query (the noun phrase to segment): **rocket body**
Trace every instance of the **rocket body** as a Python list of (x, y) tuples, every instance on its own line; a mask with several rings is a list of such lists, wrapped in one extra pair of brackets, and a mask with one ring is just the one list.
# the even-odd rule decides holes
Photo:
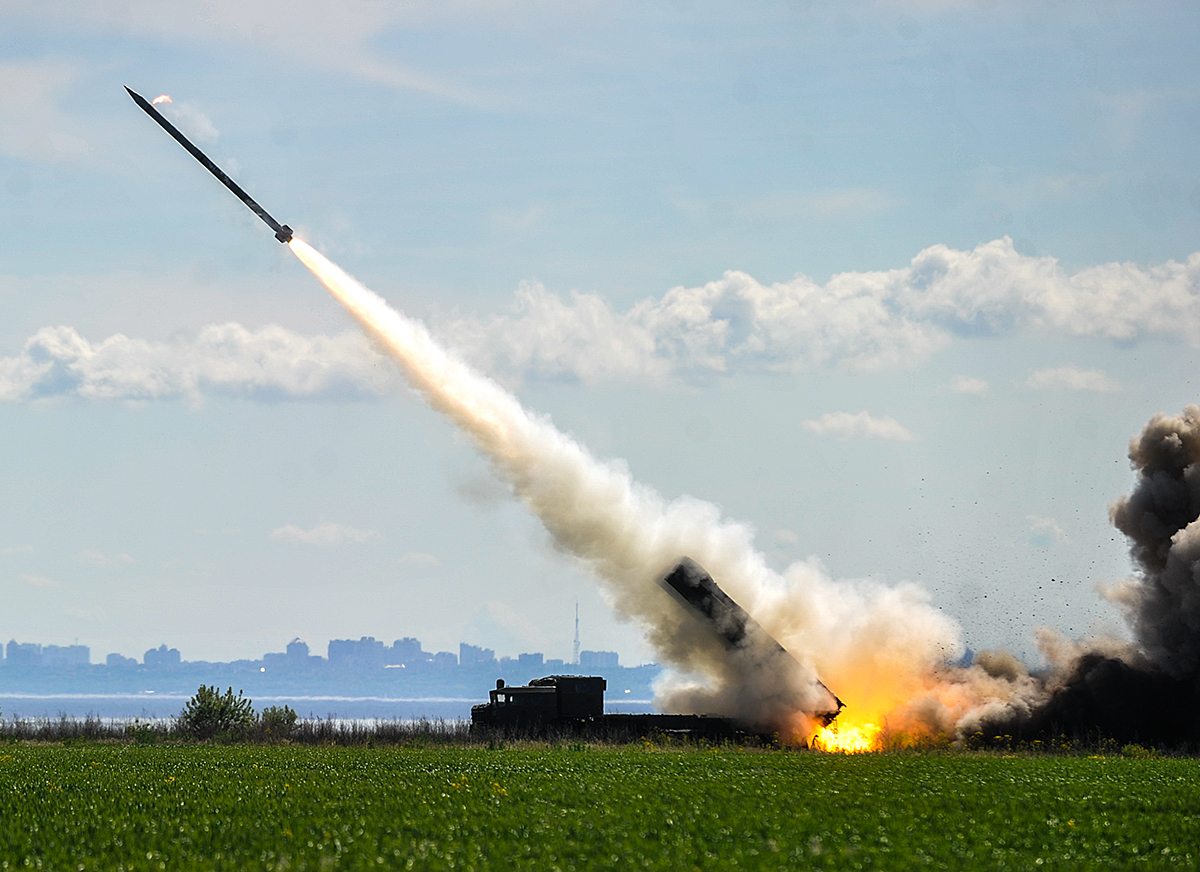
[(235, 182), (219, 168), (158, 111), (152, 104), (126, 86), (126, 90), (137, 105), (141, 108), (162, 127), (194, 157), (270, 227), (279, 241), (286, 244), (291, 241), (294, 232), (286, 225), (281, 225), (269, 214)]

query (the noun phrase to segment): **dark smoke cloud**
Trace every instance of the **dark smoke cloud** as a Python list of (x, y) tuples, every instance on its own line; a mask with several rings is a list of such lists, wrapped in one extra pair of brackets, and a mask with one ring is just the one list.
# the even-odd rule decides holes
[(1129, 538), (1136, 574), (1109, 595), (1120, 605), (1133, 635), (1134, 649), (1120, 652), (1094, 650), (1081, 653), (1045, 681), (1046, 700), (1024, 717), (1001, 717), (986, 724), (986, 732), (1001, 731), (1023, 737), (1061, 733), (1200, 748), (1200, 466), (1200, 406), (1190, 405), (1178, 416), (1155, 415), (1130, 445), (1129, 458), (1138, 478), (1131, 494), (1116, 501), (1109, 511), (1113, 524)]
[(1114, 594), (1124, 609), (1140, 648), (1154, 665), (1176, 679), (1195, 679), (1200, 673), (1200, 524), (1195, 523), (1200, 515), (1200, 407), (1189, 405), (1180, 416), (1155, 415), (1131, 445), (1130, 458), (1139, 478), (1132, 494), (1114, 503), (1110, 512), (1114, 525), (1129, 537), (1138, 576)]

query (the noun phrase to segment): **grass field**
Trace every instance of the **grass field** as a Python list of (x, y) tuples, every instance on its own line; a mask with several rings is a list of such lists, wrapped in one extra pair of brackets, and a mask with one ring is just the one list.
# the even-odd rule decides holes
[(159, 746), (94, 744), (71, 746), (0, 745), (0, 869), (113, 870), (540, 869), (1115, 869), (1196, 868), (1200, 863), (1200, 760), (911, 754), (845, 756), (803, 752), (641, 748), (544, 748), (531, 750), (314, 748), (191, 745)]

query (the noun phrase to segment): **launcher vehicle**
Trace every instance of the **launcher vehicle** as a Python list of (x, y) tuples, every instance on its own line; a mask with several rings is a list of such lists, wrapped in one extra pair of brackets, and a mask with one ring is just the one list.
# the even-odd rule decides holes
[(496, 689), (489, 691), (489, 703), (472, 706), (472, 732), (496, 731), (536, 735), (553, 732), (632, 739), (651, 733), (678, 734), (710, 739), (738, 739), (756, 734), (728, 718), (706, 715), (666, 714), (605, 714), (603, 708), (606, 679), (594, 676), (556, 675), (532, 680), (528, 685), (511, 686), (498, 679)]
[[(757, 730), (732, 718), (695, 714), (604, 714), (605, 678), (591, 676), (555, 675), (536, 679), (523, 686), (506, 686), (502, 679), (489, 694), (489, 702), (472, 707), (472, 728), (477, 730), (498, 729), (535, 733), (556, 729), (563, 731), (639, 735), (650, 731), (684, 733), (700, 737), (731, 738), (758, 734)], [(797, 665), (789, 654), (695, 562), (685, 557), (660, 583), (699, 620), (699, 625), (716, 634), (731, 657), (750, 657), (759, 668), (784, 670)], [(810, 697), (818, 701), (807, 714), (826, 727), (837, 717), (844, 704), (815, 677)]]

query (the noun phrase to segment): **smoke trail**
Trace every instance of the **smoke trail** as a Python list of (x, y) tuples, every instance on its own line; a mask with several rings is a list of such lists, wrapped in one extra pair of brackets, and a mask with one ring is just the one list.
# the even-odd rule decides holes
[[(652, 490), (634, 482), (622, 461), (600, 462), (542, 417), (526, 412), (514, 397), (439, 346), (422, 324), (404, 317), (301, 240), (293, 239), (289, 246), (360, 324), (393, 358), (412, 387), (474, 442), (498, 475), (541, 521), (561, 550), (583, 562), (601, 581), (616, 610), (640, 623), (662, 660), (702, 680), (659, 689), (658, 705), (665, 710), (722, 714), (785, 730), (814, 705), (816, 672), (861, 716), (878, 719), (926, 685), (930, 671), (960, 648), (958, 627), (931, 607), (917, 587), (833, 584), (816, 566), (798, 563), (781, 576), (771, 571), (753, 545), (753, 531), (743, 524), (722, 520), (716, 506), (687, 496), (668, 502)], [(791, 674), (762, 668), (754, 661), (733, 659), (716, 639), (696, 632), (692, 620), (655, 582), (684, 555), (692, 557), (799, 659), (801, 666)]]

